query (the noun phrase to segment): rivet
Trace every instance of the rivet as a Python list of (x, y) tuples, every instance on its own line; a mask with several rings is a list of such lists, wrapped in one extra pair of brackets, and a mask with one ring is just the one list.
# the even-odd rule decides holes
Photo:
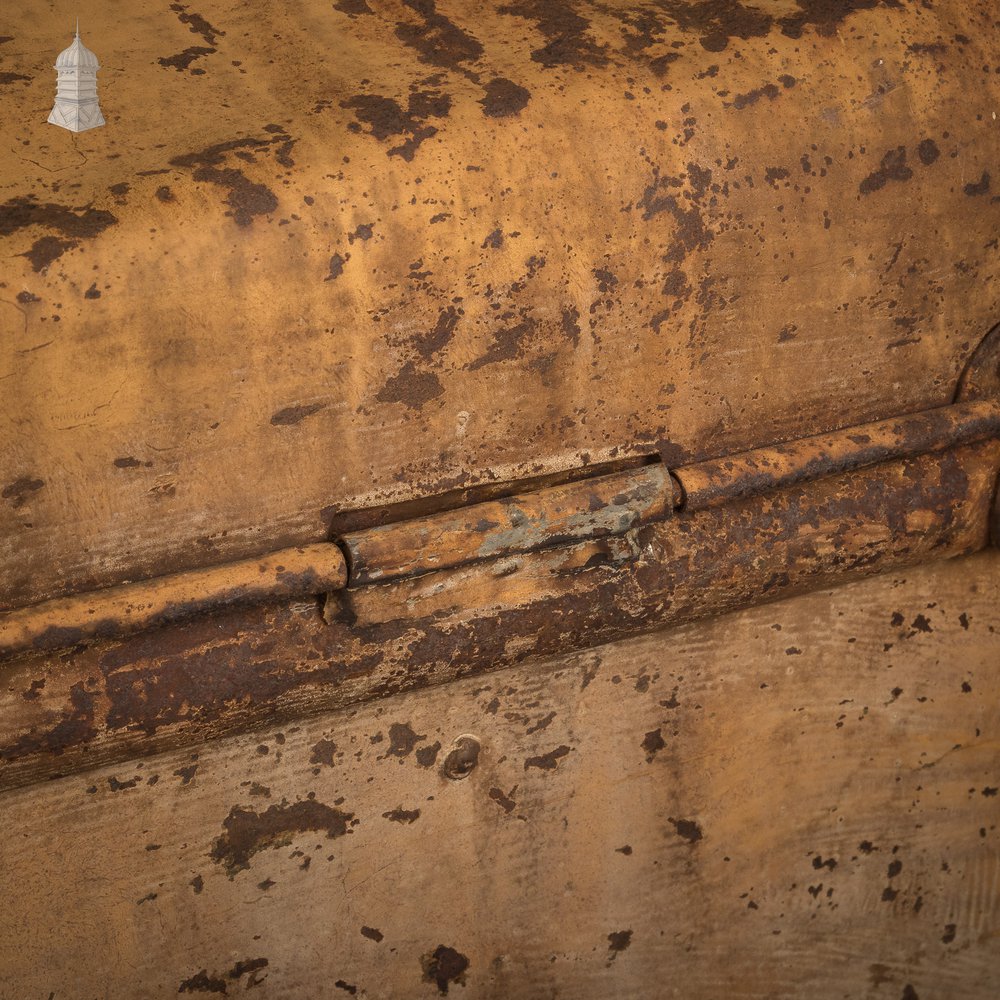
[(476, 737), (469, 734), (464, 734), (455, 739), (449, 752), (445, 758), (441, 767), (441, 773), (450, 780), (460, 780), (465, 778), (477, 767), (481, 746), (480, 742)]

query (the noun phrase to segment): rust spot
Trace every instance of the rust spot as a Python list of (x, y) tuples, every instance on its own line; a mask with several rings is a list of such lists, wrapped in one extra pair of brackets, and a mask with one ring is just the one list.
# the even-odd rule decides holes
[(571, 748), (565, 745), (561, 745), (546, 754), (527, 758), (524, 763), (524, 769), (527, 770), (532, 767), (544, 770), (555, 770), (560, 759), (567, 756), (571, 752)]
[(178, 989), (178, 993), (188, 993), (201, 992), (227, 994), (227, 984), (223, 979), (208, 976), (207, 970), (203, 970), (186, 980), (182, 981)]
[(174, 157), (169, 161), (172, 166), (190, 168), (194, 181), (207, 182), (225, 188), (228, 192), (225, 202), (229, 209), (226, 214), (231, 217), (237, 225), (246, 226), (251, 224), (254, 217), (274, 212), (278, 206), (278, 199), (266, 185), (252, 182), (240, 169), (224, 167), (226, 153), (242, 150), (262, 150), (286, 137), (273, 135), (270, 139), (242, 138), (216, 144), (201, 151)]
[(347, 261), (348, 257), (343, 256), (338, 252), (331, 257), (329, 263), (329, 272), (324, 281), (336, 280), (343, 274), (344, 266)]
[(921, 141), (918, 145), (917, 149), (918, 157), (923, 165), (928, 166), (934, 163), (940, 157), (940, 151), (933, 139), (928, 138)]
[(359, 224), (353, 233), (348, 234), (348, 242), (353, 245), (356, 239), (365, 243), (373, 237), (374, 223), (367, 224)]
[(7, 485), (0, 493), (0, 497), (11, 502), (12, 508), (17, 509), (23, 506), (34, 493), (43, 488), (45, 484), (44, 480), (27, 477), (22, 477)]
[(860, 193), (866, 196), (884, 187), (890, 181), (906, 182), (913, 177), (913, 170), (906, 164), (907, 155), (905, 146), (900, 146), (886, 152), (881, 161), (880, 167), (862, 180), (859, 186)]
[(292, 406), (284, 408), (274, 413), (270, 420), (272, 426), (291, 426), (296, 425), (306, 418), (326, 408), (326, 404), (318, 403)]
[[(157, 60), (161, 66), (175, 69), (180, 72), (188, 68), (192, 63), (206, 55), (214, 54), (217, 50), (214, 46), (191, 46), (181, 52), (169, 57), (162, 57)], [(204, 71), (191, 71), (196, 74)]]
[(991, 176), (988, 172), (984, 171), (981, 178), (978, 182), (966, 184), (963, 189), (966, 196), (976, 196), (985, 194), (989, 191), (991, 182)]
[[(437, 10), (435, 0), (403, 0), (403, 4), (421, 17), (421, 24), (398, 23), (395, 32), (400, 41), (414, 49), (422, 62), (445, 69), (464, 70), (462, 63), (477, 60), (483, 53), (483, 46), (478, 40), (455, 24)], [(465, 71), (467, 75), (475, 79), (474, 74)]]
[(499, 118), (509, 117), (520, 113), (527, 105), (530, 99), (530, 92), (525, 88), (506, 78), (499, 77), (491, 80), (486, 84), (484, 97), (479, 102), (483, 108), (483, 114), (488, 117)]
[(423, 405), (444, 393), (444, 387), (435, 373), (418, 369), (413, 361), (408, 361), (395, 376), (389, 378), (379, 391), (375, 398), (378, 402), (401, 403), (412, 409), (420, 409)]
[(417, 749), (415, 755), (416, 762), (419, 766), (427, 768), (432, 767), (436, 761), (439, 752), (441, 748), (441, 742), (434, 743)]
[(363, 936), (379, 944), (384, 938), (384, 934), (376, 928), (366, 926), (362, 926), (360, 931)]
[(96, 281), (84, 292), (84, 299), (93, 300), (100, 298), (102, 293), (97, 287)]
[(33, 78), (25, 75), (12, 72), (0, 72), (0, 85), (6, 85), (17, 82), (21, 82), (30, 83)]
[(602, 67), (608, 64), (607, 46), (596, 44), (587, 34), (591, 23), (576, 10), (572, 4), (563, 0), (521, 0), (499, 8), (499, 13), (517, 16), (534, 22), (537, 28), (547, 41), (546, 45), (531, 52), (531, 59), (546, 68), (553, 68), (562, 65), (581, 70), (588, 66)]
[(495, 249), (499, 249), (503, 243), (503, 234), (501, 229), (497, 228), (487, 235), (481, 246), (482, 249), (490, 248)]
[(441, 995), (447, 995), (450, 983), (456, 983), (465, 986), (465, 974), (470, 964), (469, 959), (453, 948), (440, 944), (434, 951), (424, 955), (421, 959), (421, 964), (425, 981), (435, 982)]
[(613, 961), (618, 954), (626, 950), (630, 945), (633, 933), (631, 929), (609, 933), (607, 936), (609, 943), (609, 952), (610, 956), (609, 961)]
[(641, 745), (646, 754), (647, 762), (651, 762), (654, 758), (657, 752), (663, 749), (666, 745), (661, 733), (661, 729), (659, 728), (646, 733)]
[(324, 738), (320, 740), (312, 747), (310, 759), (310, 763), (320, 765), (333, 766), (335, 762), (335, 755), (337, 750), (337, 746), (333, 741)]
[(701, 840), (703, 836), (702, 830), (699, 824), (694, 820), (682, 819), (674, 819), (668, 816), (668, 821), (673, 825), (678, 835), (693, 844)]
[(30, 260), (35, 271), (41, 271), (67, 250), (77, 246), (80, 240), (94, 238), (119, 220), (109, 211), (90, 208), (75, 209), (52, 203), (40, 203), (31, 196), (10, 199), (0, 207), (0, 236), (8, 236), (22, 229), (33, 227), (54, 230), (62, 236), (49, 235), (37, 239), (30, 250), (23, 255)]
[(181, 785), (186, 786), (193, 780), (194, 776), (198, 769), (198, 764), (192, 764), (179, 768), (172, 773), (181, 778)]
[(419, 818), (420, 814), (420, 809), (406, 810), (400, 806), (395, 809), (382, 814), (383, 817), (393, 822), (404, 824), (411, 824)]
[(251, 858), (261, 850), (288, 845), (295, 834), (310, 831), (325, 832), (328, 838), (333, 839), (347, 834), (354, 814), (322, 804), (311, 797), (289, 804), (284, 800), (279, 804), (272, 805), (262, 813), (237, 806), (233, 806), (223, 823), (225, 832), (217, 839), (210, 853), (211, 860), (225, 867), (231, 879), (240, 872), (249, 868)]
[(340, 0), (332, 5), (337, 10), (350, 16), (369, 15), (374, 14), (374, 11), (370, 8), (365, 0)]
[(427, 736), (416, 734), (409, 724), (392, 723), (389, 728), (389, 734), (390, 744), (386, 756), (393, 756), (401, 758), (405, 758), (414, 750), (416, 743), (425, 740)]
[[(412, 161), (420, 145), (438, 132), (437, 126), (424, 124), (428, 118), (442, 119), (450, 113), (451, 97), (433, 90), (429, 91), (415, 91), (409, 94), (406, 110), (394, 98), (373, 94), (359, 94), (339, 103), (342, 108), (353, 110), (358, 122), (369, 125), (368, 134), (380, 141), (396, 136), (407, 136), (402, 143), (387, 150), (387, 156), (399, 156), (407, 162)], [(355, 129), (360, 131), (360, 123)]]
[(495, 787), (491, 787), (488, 793), (489, 797), (501, 807), (505, 813), (510, 814), (516, 806), (516, 802), (512, 797), (518, 787), (514, 786), (510, 793), (506, 794), (500, 789)]

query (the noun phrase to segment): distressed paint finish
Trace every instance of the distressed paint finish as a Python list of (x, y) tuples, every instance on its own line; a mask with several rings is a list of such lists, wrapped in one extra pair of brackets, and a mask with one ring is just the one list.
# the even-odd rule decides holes
[(638, 469), (604, 476), (417, 519), (346, 534), (340, 540), (349, 561), (351, 586), (458, 567), (467, 563), (623, 534), (649, 523), (669, 517), (682, 500), (668, 468), (660, 463)]
[(341, 550), (330, 542), (272, 552), (260, 558), (211, 567), (48, 602), (0, 615), (0, 656), (27, 649), (50, 649), (67, 647), (92, 638), (114, 636), (124, 632), (166, 625), (232, 605), (296, 598), (342, 588), (347, 584), (347, 565)]
[(631, 3), (356, 0), (284, 7), (211, 0), (79, 11), (101, 54), (106, 128), (74, 136), (45, 124), (53, 56), (67, 41), (34, 4), (8, 4), (1, 47), (0, 114), (10, 140), (0, 150), (0, 606), (11, 606), (324, 539), (345, 512), (650, 452), (665, 442), (676, 465), (949, 402), (966, 357), (1000, 313), (997, 273), (997, 13), (993, 0), (941, 0), (932, 5), (885, 0)]
[(340, 592), (329, 597), (323, 620), (315, 603), (276, 604), (212, 615), (173, 627), (50, 653), (25, 655), (5, 665), (0, 700), (0, 785), (9, 786), (181, 744), (198, 743), (220, 734), (484, 672), (534, 656), (554, 654), (918, 562), (975, 552), (987, 544), (1000, 446), (994, 441), (874, 467), (647, 525), (627, 534)]
[(1000, 404), (995, 399), (959, 404), (842, 430), (833, 434), (816, 436), (727, 456), (674, 470), (682, 491), (684, 509), (693, 511), (867, 466), (1000, 436)]
[[(351, 531), (326, 543), (275, 552), (255, 559), (182, 573), (42, 603), (0, 614), (0, 657), (28, 649), (54, 649), (95, 637), (106, 638), (216, 610), (229, 604), (297, 597), (376, 583), (625, 534), (669, 516), (678, 508), (687, 513), (864, 468), (884, 465), (892, 476), (892, 462), (998, 437), (1000, 430), (1000, 404), (987, 399), (967, 402), (737, 454), (671, 470), (664, 464), (650, 464), (532, 490), (529, 483), (514, 495)], [(953, 480), (956, 503), (964, 500), (965, 479)], [(963, 371), (963, 387), (975, 386), (976, 372)], [(978, 358), (989, 339), (975, 352)]]
[[(0, 996), (137, 1000), (175, 996), (437, 998), (604, 1000), (608, 997), (765, 1000), (993, 1000), (1000, 990), (995, 943), (1000, 930), (1000, 681), (995, 609), (1000, 601), (1000, 553), (983, 553), (642, 637), (199, 747), (0, 795), (5, 830), (0, 845)], [(479, 743), (455, 772), (455, 742), (465, 734)]]

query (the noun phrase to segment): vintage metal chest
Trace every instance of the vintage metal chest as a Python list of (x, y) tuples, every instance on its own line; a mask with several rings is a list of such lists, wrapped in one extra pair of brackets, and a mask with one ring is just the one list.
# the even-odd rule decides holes
[(0, 614), (0, 999), (252, 995), (262, 998), (837, 998), (991, 1000), (1000, 992), (1000, 557), (996, 494), (1000, 453), (1000, 13), (990, 0), (664, 0), (658, 2), (359, 0), (278, 5), (207, 0), (80, 7), (80, 35), (97, 56), (102, 127), (76, 133), (46, 123), (67, 22), (34, 0), (0, 15)]

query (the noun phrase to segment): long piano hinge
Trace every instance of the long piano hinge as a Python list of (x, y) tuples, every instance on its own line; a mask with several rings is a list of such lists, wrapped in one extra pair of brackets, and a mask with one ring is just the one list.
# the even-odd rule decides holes
[(301, 597), (369, 586), (532, 552), (625, 535), (649, 524), (759, 497), (815, 481), (1000, 437), (1000, 404), (974, 387), (964, 394), (973, 398), (946, 406), (670, 469), (659, 462), (426, 516), (347, 533), (331, 541), (277, 551), (261, 557), (80, 594), (10, 611), (0, 617), (0, 656), (30, 649), (52, 649), (89, 639), (112, 637), (234, 604)]

